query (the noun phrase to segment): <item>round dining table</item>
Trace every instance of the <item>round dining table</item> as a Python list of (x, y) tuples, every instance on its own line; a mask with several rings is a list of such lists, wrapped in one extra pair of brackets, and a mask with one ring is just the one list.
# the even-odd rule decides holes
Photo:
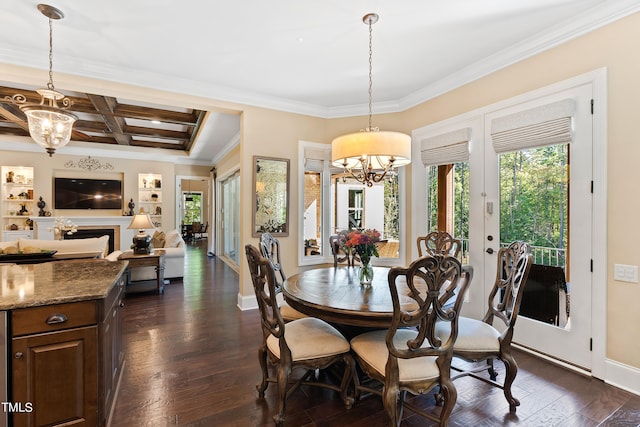
[[(319, 318), (329, 322), (360, 327), (385, 328), (390, 325), (393, 314), (393, 306), (388, 281), (389, 267), (374, 267), (374, 277), (370, 286), (361, 285), (358, 277), (359, 267), (339, 266), (307, 270), (289, 277), (283, 282), (282, 291), (285, 299), (291, 307), (305, 314)], [(400, 303), (403, 308), (410, 309), (416, 307), (415, 301), (405, 296), (408, 292), (406, 285), (398, 284)]]

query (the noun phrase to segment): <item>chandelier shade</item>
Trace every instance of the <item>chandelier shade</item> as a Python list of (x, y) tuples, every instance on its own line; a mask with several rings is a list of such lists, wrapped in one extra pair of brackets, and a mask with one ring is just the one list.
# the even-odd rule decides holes
[(389, 131), (363, 131), (340, 136), (332, 140), (332, 164), (337, 167), (342, 167), (346, 169), (360, 169), (364, 160), (373, 170), (383, 170), (391, 164), (395, 167), (405, 166), (411, 162), (411, 138), (407, 135), (399, 132)]
[(48, 99), (52, 100), (54, 105), (28, 104), (21, 105), (20, 109), (24, 112), (27, 117), (30, 136), (39, 145), (45, 149), (50, 156), (54, 153), (56, 149), (65, 145), (70, 141), (73, 125), (77, 118), (74, 114), (62, 110), (55, 105), (55, 99), (46, 97), (43, 93), (51, 91), (41, 89), (37, 91), (43, 98), (43, 100)]
[(331, 158), (333, 166), (343, 168), (348, 175), (360, 182), (370, 187), (376, 182), (380, 182), (388, 173), (395, 173), (395, 169), (411, 163), (411, 137), (405, 133), (390, 131), (381, 131), (372, 126), (372, 25), (378, 21), (379, 16), (373, 12), (364, 16), (362, 20), (369, 28), (369, 126), (362, 131), (339, 136), (332, 141), (332, 153)]

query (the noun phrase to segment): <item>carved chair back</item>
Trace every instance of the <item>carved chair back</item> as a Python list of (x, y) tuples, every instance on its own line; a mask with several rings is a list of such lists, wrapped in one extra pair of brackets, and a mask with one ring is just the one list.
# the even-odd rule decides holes
[(423, 236), (417, 238), (417, 244), (419, 257), (426, 255), (449, 255), (458, 258), (462, 248), (461, 241), (452, 237), (450, 234), (444, 231), (435, 231)]
[(282, 266), (281, 259), (280, 244), (279, 240), (269, 233), (262, 233), (260, 240), (260, 247), (262, 256), (270, 262), (275, 274), (279, 275), (279, 280), (276, 276), (277, 288), (278, 292), (282, 284), (287, 278)]

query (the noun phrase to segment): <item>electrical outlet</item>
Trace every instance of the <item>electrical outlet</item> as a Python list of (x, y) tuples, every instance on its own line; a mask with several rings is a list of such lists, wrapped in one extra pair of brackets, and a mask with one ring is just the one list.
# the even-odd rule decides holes
[(638, 276), (638, 266), (615, 264), (614, 267), (614, 280), (635, 283), (639, 283)]

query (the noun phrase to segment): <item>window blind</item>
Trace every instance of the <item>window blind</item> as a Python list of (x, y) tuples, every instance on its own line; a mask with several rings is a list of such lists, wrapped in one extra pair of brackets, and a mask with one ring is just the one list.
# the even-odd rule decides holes
[(471, 128), (467, 127), (421, 140), (421, 157), (422, 161), (425, 166), (434, 166), (468, 161), (469, 157), (469, 142), (471, 138)]
[(491, 136), (494, 149), (496, 153), (501, 153), (517, 151), (524, 149), (572, 142), (572, 117), (575, 106), (573, 98), (560, 101), (494, 119), (491, 123)]
[(330, 144), (327, 149), (309, 148), (305, 148), (304, 155), (304, 167), (305, 171), (316, 172), (324, 172), (324, 168), (325, 162), (329, 167), (329, 171), (332, 175), (342, 173), (344, 169), (333, 166), (330, 161), (331, 147)]

